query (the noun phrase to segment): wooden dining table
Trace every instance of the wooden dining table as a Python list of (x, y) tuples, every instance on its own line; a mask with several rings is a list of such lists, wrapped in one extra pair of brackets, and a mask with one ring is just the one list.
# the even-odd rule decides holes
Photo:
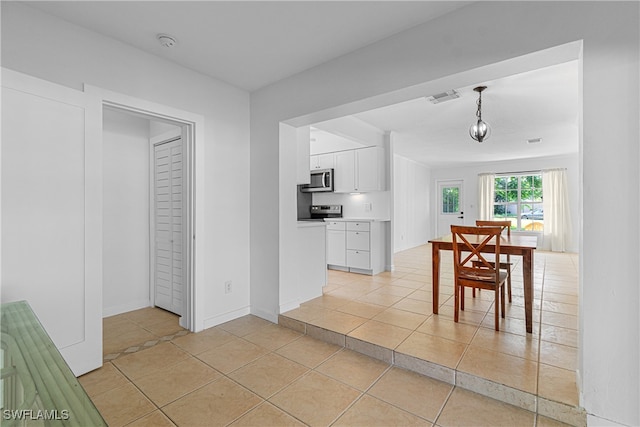
[[(533, 271), (534, 251), (537, 247), (537, 236), (518, 235), (500, 236), (500, 254), (522, 256), (523, 281), (525, 309), (526, 329), (527, 333), (532, 333), (533, 325)], [(452, 234), (445, 236), (430, 240), (432, 247), (432, 287), (433, 313), (438, 315), (439, 300), (440, 250), (453, 250)], [(495, 244), (490, 243), (482, 248), (481, 252), (491, 253), (495, 251)], [(468, 235), (469, 241), (472, 242), (479, 237)]]

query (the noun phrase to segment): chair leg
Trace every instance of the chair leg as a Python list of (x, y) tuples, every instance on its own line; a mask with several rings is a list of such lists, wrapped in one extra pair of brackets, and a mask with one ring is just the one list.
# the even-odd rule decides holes
[(460, 286), (460, 308), (463, 312), (465, 308), (465, 288), (464, 286)]
[(508, 291), (508, 299), (509, 303), (512, 303), (512, 296), (511, 277), (511, 268), (509, 268), (508, 271), (507, 281)]
[(505, 313), (506, 310), (505, 305), (505, 291), (504, 286), (505, 285), (501, 286), (501, 312), (502, 310), (501, 317), (504, 318), (505, 318), (506, 314)]
[(500, 307), (499, 294), (498, 289), (495, 289), (494, 313), (495, 330), (499, 332), (499, 313)]
[(459, 302), (460, 296), (459, 298), (460, 289), (460, 285), (459, 287), (457, 283), (454, 283), (454, 322), (458, 322), (459, 318)]
[(472, 288), (472, 297), (475, 298), (476, 296), (476, 288)]

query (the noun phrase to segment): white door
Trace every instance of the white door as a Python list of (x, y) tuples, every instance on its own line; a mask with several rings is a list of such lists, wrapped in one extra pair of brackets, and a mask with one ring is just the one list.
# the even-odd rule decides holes
[(450, 234), (450, 225), (460, 225), (464, 224), (464, 214), (463, 210), (464, 206), (463, 197), (463, 180), (457, 180), (455, 181), (439, 181), (437, 185), (438, 190), (437, 201), (437, 207), (438, 211), (437, 220), (437, 236), (444, 236)]
[(2, 69), (2, 225), (2, 302), (26, 300), (74, 373), (79, 375), (102, 366), (101, 197), (102, 188), (101, 181), (100, 138), (87, 137), (85, 126), (89, 110), (98, 106), (89, 107), (85, 93), (9, 70)]
[(168, 141), (154, 145), (154, 263), (154, 294), (155, 305), (179, 315), (183, 314), (185, 288), (184, 242), (185, 234), (183, 228), (184, 222), (184, 214), (183, 147), (181, 138), (175, 138)]

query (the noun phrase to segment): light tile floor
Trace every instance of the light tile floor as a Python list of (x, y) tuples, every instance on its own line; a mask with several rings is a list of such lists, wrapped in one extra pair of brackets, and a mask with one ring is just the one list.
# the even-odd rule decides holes
[(169, 340), (177, 336), (185, 335), (189, 332), (178, 325), (178, 316), (164, 310), (149, 307), (109, 317), (103, 319), (103, 352), (105, 361), (109, 361), (126, 354), (132, 353), (156, 345), (161, 342)]
[[(378, 426), (423, 425), (454, 426), (558, 426), (562, 424), (550, 418), (417, 373), (249, 315), (196, 334), (181, 331), (174, 316), (159, 309), (146, 309), (104, 319), (105, 356), (111, 355), (102, 368), (80, 377), (80, 381), (110, 426), (224, 426), (282, 426), (295, 425)], [(430, 316), (428, 246), (396, 254), (396, 270), (373, 277), (330, 271), (330, 283), (323, 297), (304, 304), (291, 314), (359, 337), (424, 357), (437, 359), (440, 363), (499, 381), (514, 381), (513, 388), (533, 389), (561, 402), (575, 400), (575, 337), (577, 306), (577, 256), (538, 253), (536, 259), (536, 294), (537, 300), (536, 333), (527, 337), (518, 310), (518, 281), (514, 282), (514, 302), (499, 334), (483, 318), (493, 309), (485, 291), (474, 301), (469, 299), (463, 323), (453, 324), (446, 309), (452, 290), (444, 287), (442, 315)], [(430, 347), (433, 355), (420, 353)]]
[(474, 298), (467, 292), (459, 323), (453, 322), (453, 268), (451, 252), (442, 254), (439, 315), (432, 315), (431, 246), (426, 245), (395, 254), (393, 271), (371, 276), (328, 270), (329, 281), (322, 296), (302, 304), (299, 308), (281, 315), (281, 323), (316, 337), (346, 346), (404, 367), (521, 407), (578, 425), (584, 423), (584, 413), (578, 406), (578, 394), (575, 375), (577, 359), (578, 297), (578, 254), (565, 254), (537, 251), (534, 257), (534, 330), (532, 334), (525, 333), (521, 257), (513, 257), (513, 302), (507, 305), (506, 318), (501, 320), (499, 333), (494, 330), (493, 293), (484, 291)]

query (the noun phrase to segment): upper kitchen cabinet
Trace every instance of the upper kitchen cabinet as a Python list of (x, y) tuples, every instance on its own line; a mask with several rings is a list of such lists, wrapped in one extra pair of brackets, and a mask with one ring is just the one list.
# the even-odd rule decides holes
[(335, 153), (328, 153), (324, 154), (311, 155), (309, 158), (310, 160), (310, 170), (323, 169), (331, 169), (335, 168)]
[(350, 150), (335, 153), (334, 192), (342, 193), (361, 192), (383, 191), (385, 188), (385, 178), (384, 151), (381, 147), (375, 146), (360, 149)]

